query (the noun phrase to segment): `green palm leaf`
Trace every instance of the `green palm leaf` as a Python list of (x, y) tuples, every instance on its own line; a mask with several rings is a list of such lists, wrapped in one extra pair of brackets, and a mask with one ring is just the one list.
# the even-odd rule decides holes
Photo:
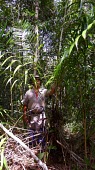
[(12, 85), (11, 87), (11, 91), (12, 90), (14, 86), (18, 80), (15, 80)]
[(9, 66), (4, 69), (7, 70), (8, 70), (13, 64), (17, 62), (21, 63), (20, 60), (12, 60), (12, 62), (8, 65)]
[(22, 65), (18, 65), (14, 71), (13, 75), (15, 75), (18, 70), (22, 67)]
[(11, 56), (9, 57), (5, 60), (4, 61), (1, 65), (2, 66), (9, 60), (15, 56)]
[(10, 77), (7, 82), (6, 85), (7, 87), (8, 83), (11, 83), (11, 81), (13, 78), (14, 77)]

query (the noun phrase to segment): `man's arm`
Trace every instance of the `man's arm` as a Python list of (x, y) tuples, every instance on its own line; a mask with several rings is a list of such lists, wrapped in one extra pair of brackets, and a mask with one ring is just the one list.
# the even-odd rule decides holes
[(27, 106), (25, 104), (23, 107), (23, 115), (22, 119), (23, 119), (24, 128), (27, 128), (27, 126), (29, 123), (29, 122), (27, 114)]
[(23, 109), (23, 118), (22, 116), (24, 127), (26, 128), (28, 123), (27, 110), (28, 97), (27, 92), (26, 93), (22, 101)]

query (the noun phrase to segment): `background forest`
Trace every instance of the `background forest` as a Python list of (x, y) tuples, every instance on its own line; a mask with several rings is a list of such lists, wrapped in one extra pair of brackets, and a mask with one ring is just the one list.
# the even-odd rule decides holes
[[(36, 70), (42, 78), (43, 86), (49, 88), (55, 80), (57, 83), (58, 87), (54, 96), (46, 101), (47, 103), (46, 112), (51, 127), (54, 131), (56, 140), (58, 140), (62, 149), (64, 160), (64, 165), (70, 164), (71, 170), (76, 169), (95, 169), (95, 1), (93, 0), (20, 0), (1, 0), (0, 3), (0, 88), (0, 121), (8, 128), (18, 120), (17, 125), (15, 126), (22, 127), (22, 110), (21, 101), (26, 91), (30, 85), (30, 79)], [(0, 132), (2, 136), (1, 130)]]

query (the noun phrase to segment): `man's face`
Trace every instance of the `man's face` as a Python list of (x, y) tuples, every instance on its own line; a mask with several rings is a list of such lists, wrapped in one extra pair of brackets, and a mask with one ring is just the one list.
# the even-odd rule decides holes
[(36, 83), (35, 81), (35, 83), (36, 87), (40, 87), (41, 83), (40, 79), (39, 78), (35, 78)]

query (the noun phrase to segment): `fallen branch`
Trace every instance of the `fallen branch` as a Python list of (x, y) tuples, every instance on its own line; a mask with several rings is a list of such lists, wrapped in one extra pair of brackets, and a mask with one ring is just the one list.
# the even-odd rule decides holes
[(87, 166), (86, 165), (83, 159), (81, 158), (76, 154), (72, 151), (70, 150), (68, 146), (64, 145), (60, 142), (57, 140), (56, 141), (60, 146), (61, 144), (61, 148), (62, 147), (68, 151), (69, 154), (70, 152), (70, 154), (75, 161), (78, 161), (76, 162), (83, 166)]
[(5, 134), (6, 133), (17, 142), (25, 149), (30, 153), (33, 158), (39, 165), (39, 166), (43, 168), (43, 170), (48, 170), (48, 169), (45, 163), (42, 162), (31, 150), (27, 145), (24, 144), (26, 143), (24, 143), (17, 137), (11, 132), (8, 131), (10, 130), (7, 130), (0, 122), (0, 126), (3, 130), (4, 132), (5, 130)]

